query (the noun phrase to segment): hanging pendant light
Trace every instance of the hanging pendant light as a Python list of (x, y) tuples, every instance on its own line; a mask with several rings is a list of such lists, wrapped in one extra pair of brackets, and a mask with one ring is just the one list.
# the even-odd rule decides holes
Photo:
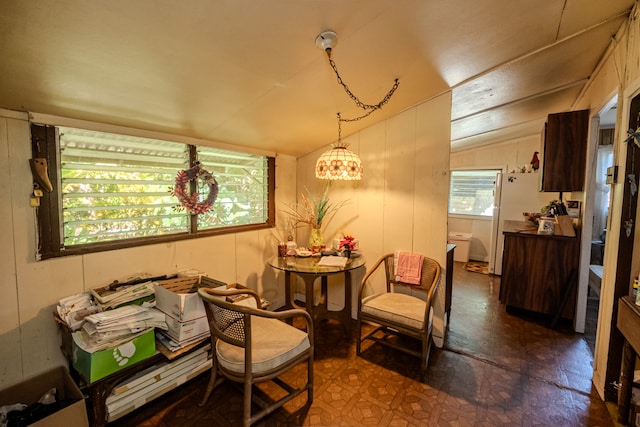
[(338, 83), (341, 85), (347, 94), (359, 108), (363, 109), (365, 113), (355, 118), (343, 119), (340, 113), (337, 113), (338, 123), (338, 141), (333, 145), (331, 149), (323, 153), (317, 160), (315, 170), (316, 178), (334, 180), (361, 180), (363, 176), (363, 170), (362, 163), (358, 155), (349, 150), (347, 143), (342, 142), (341, 137), (341, 123), (361, 120), (380, 108), (387, 103), (399, 85), (398, 79), (396, 79), (392, 88), (378, 104), (366, 104), (361, 101), (352, 93), (339, 74), (337, 67), (331, 56), (332, 50), (337, 43), (337, 34), (332, 31), (326, 31), (317, 36), (315, 44), (326, 52), (330, 64), (336, 75)]
[(359, 156), (348, 149), (348, 144), (341, 141), (340, 113), (338, 113), (338, 121), (339, 135), (338, 140), (330, 150), (326, 151), (317, 159), (315, 170), (316, 178), (334, 180), (361, 180), (363, 175), (363, 168)]

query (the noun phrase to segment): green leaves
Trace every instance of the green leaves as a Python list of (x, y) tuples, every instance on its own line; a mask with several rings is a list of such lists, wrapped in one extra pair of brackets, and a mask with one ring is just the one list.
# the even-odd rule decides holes
[(332, 203), (329, 199), (329, 192), (330, 184), (328, 183), (325, 187), (321, 197), (314, 197), (309, 189), (305, 186), (305, 193), (301, 195), (302, 202), (288, 210), (287, 212), (294, 220), (296, 224), (303, 223), (308, 224), (313, 228), (320, 228), (328, 223), (343, 206), (348, 203), (348, 200), (344, 200), (338, 203)]

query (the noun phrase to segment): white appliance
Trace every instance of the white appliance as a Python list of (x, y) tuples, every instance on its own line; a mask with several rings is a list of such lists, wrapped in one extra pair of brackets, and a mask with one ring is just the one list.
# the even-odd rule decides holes
[(502, 269), (502, 259), (504, 243), (503, 228), (504, 220), (525, 221), (524, 212), (538, 212), (552, 200), (558, 196), (554, 193), (540, 192), (540, 186), (541, 173), (498, 173), (496, 181), (495, 198), (492, 227), (489, 268), (490, 274), (501, 275)]

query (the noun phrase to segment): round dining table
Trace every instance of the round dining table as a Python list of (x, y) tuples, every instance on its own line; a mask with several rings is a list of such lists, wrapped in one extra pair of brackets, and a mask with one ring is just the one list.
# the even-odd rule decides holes
[[(313, 256), (307, 257), (290, 256), (273, 258), (269, 262), (270, 266), (285, 273), (285, 308), (301, 308), (306, 310), (314, 320), (314, 326), (321, 320), (328, 319), (336, 319), (343, 325), (346, 339), (351, 339), (352, 281), (353, 272), (357, 269), (365, 266), (366, 260), (362, 255), (346, 260), (345, 265), (323, 265), (322, 257)], [(344, 305), (341, 310), (328, 310), (327, 291), (328, 275), (344, 274)], [(292, 275), (297, 275), (302, 279), (305, 285), (305, 307), (295, 304)], [(314, 286), (318, 278), (320, 278), (321, 289), (319, 303), (314, 305)], [(335, 257), (330, 260), (337, 261)]]

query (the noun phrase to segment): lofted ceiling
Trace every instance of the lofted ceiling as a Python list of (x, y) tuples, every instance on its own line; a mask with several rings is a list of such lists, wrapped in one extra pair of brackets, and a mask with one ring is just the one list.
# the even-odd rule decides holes
[(361, 113), (338, 84), (324, 52), (315, 46), (316, 35), (328, 29), (339, 34), (333, 57), (346, 84), (364, 103), (377, 104), (399, 78), (399, 89), (382, 109), (359, 121), (342, 124), (343, 137), (452, 89), (452, 148), (457, 149), (540, 133), (548, 113), (570, 110), (636, 1), (632, 0), (345, 0), (276, 0), (254, 1), (228, 0), (120, 0), (98, 1), (74, 0), (3, 0), (0, 18), (0, 107), (164, 132), (298, 156), (325, 146), (338, 138), (336, 112), (349, 119)]

